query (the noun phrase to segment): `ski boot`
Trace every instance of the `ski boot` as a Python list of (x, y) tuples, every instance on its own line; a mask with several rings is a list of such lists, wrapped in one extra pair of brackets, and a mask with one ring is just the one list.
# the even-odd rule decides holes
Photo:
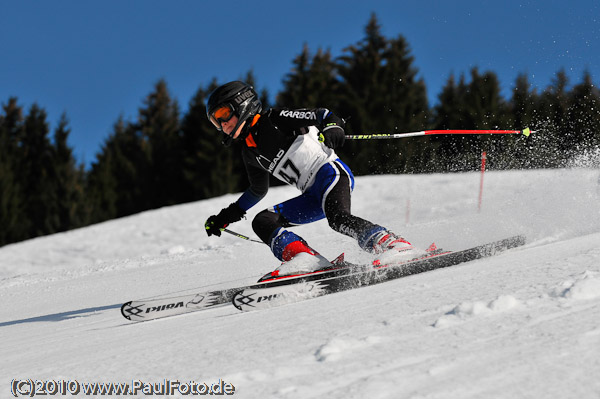
[(304, 240), (296, 240), (288, 244), (283, 250), (282, 257), (283, 262), (278, 268), (262, 277), (259, 282), (281, 277), (289, 277), (302, 274), (306, 274), (318, 271), (331, 269), (335, 265), (309, 246)]
[(373, 266), (376, 266), (392, 264), (399, 264), (407, 262), (411, 260), (417, 259), (425, 255), (426, 251), (415, 248), (412, 244), (403, 238), (398, 236), (391, 232), (383, 229), (378, 235), (374, 237), (373, 242), (372, 252), (379, 255), (377, 259), (373, 261)]

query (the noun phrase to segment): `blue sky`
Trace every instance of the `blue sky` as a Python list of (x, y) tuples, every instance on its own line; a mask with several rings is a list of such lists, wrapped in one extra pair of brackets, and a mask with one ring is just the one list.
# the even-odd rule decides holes
[(51, 128), (55, 127), (61, 114), (66, 111), (72, 131), (69, 141), (79, 162), (91, 163), (119, 116), (134, 121), (144, 98), (160, 78), (164, 78), (184, 113), (195, 92), (215, 78), (224, 83), (244, 76), (250, 69), (254, 71), (259, 89), (267, 88), (272, 100), (282, 86), (282, 80), (291, 69), (293, 58), (299, 54), (306, 43), (313, 53), (320, 48), (340, 57), (344, 48), (363, 40), (365, 27), (372, 12), (376, 13), (385, 36), (391, 39), (403, 34), (409, 44), (420, 76), (427, 85), (430, 104), (435, 104), (438, 95), (451, 73), (467, 75), (472, 67), (496, 72), (506, 99), (518, 74), (526, 73), (532, 84), (540, 89), (549, 85), (559, 69), (566, 70), (572, 84), (579, 83), (585, 69), (590, 72), (596, 85), (600, 80), (600, 2), (596, 0), (500, 1), (473, 0), (419, 1), (341, 1), (243, 1), (215, 2), (183, 0), (167, 1), (145, 0), (61, 1), (0, 0), (0, 103), (5, 104), (12, 95), (27, 109), (35, 102), (46, 109)]

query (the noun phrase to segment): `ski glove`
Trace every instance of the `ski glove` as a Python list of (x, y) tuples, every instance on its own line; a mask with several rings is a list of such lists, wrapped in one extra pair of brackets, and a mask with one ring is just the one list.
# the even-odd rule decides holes
[(219, 214), (210, 216), (205, 223), (205, 228), (208, 236), (215, 235), (220, 237), (222, 230), (230, 224), (238, 221), (242, 219), (246, 212), (240, 208), (236, 201), (227, 207), (221, 210)]
[(332, 126), (326, 128), (319, 136), (319, 141), (323, 142), (328, 147), (333, 149), (340, 148), (344, 145), (345, 139), (345, 132), (343, 128), (339, 126)]
[(319, 141), (323, 142), (328, 147), (333, 149), (340, 148), (344, 145), (345, 137), (345, 130), (344, 132), (345, 121), (334, 114), (329, 112), (327, 116), (323, 119), (321, 127), (322, 127), (321, 133), (319, 135)]

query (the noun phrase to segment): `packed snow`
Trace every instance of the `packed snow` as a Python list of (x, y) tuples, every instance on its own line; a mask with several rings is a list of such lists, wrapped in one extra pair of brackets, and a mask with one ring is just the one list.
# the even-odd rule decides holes
[[(11, 389), (27, 392), (29, 381), (44, 383), (47, 391), (59, 389), (50, 383), (123, 383), (139, 387), (135, 395), (107, 395), (103, 397), (148, 397), (151, 388), (160, 393), (161, 385), (195, 382), (194, 393), (223, 392), (242, 398), (600, 398), (600, 170), (588, 167), (551, 170), (489, 172), (485, 174), (481, 210), (478, 205), (480, 182), (479, 173), (368, 176), (357, 179), (352, 212), (388, 227), (422, 249), (434, 242), (442, 249), (457, 250), (518, 234), (526, 235), (528, 244), (493, 257), (366, 287), (260, 311), (242, 313), (230, 305), (146, 322), (131, 322), (122, 317), (118, 308), (128, 300), (178, 295), (249, 284), (280, 265), (265, 246), (232, 236), (206, 237), (203, 226), (205, 219), (238, 198), (237, 194), (161, 209), (0, 248), (0, 354), (0, 397), (12, 397)], [(336, 233), (323, 221), (294, 229), (328, 259), (344, 251), (350, 261), (370, 261), (371, 255), (362, 252), (352, 239)], [(230, 228), (254, 238), (250, 221), (259, 210), (298, 194), (292, 187), (277, 187), (243, 220)], [(161, 397), (189, 397), (179, 388)], [(77, 397), (87, 396), (80, 387)]]

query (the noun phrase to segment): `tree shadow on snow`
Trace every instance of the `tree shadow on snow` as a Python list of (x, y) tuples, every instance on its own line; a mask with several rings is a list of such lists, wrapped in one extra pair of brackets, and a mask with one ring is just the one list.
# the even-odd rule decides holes
[(64, 312), (40, 316), (17, 320), (4, 322), (0, 322), (0, 327), (15, 325), (24, 323), (39, 322), (57, 322), (79, 317), (88, 317), (96, 312), (113, 309), (117, 309), (121, 307), (121, 304), (110, 305), (97, 307), (93, 307), (71, 311)]

